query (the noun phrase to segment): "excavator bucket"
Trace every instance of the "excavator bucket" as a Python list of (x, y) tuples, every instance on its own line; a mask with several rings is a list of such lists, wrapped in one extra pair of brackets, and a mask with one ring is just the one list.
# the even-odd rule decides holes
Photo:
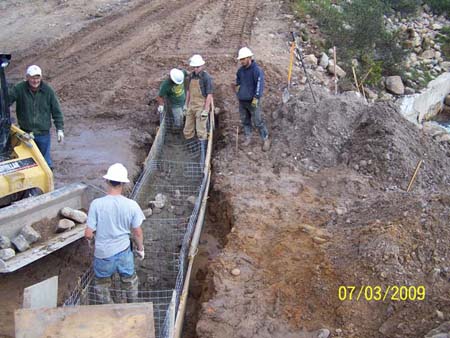
[(75, 183), (45, 194), (21, 200), (7, 207), (0, 209), (0, 244), (10, 241), (12, 242), (22, 233), (24, 228), (31, 226), (32, 229), (39, 233), (40, 239), (25, 250), (21, 251), (13, 245), (9, 248), (9, 252), (15, 249), (15, 255), (8, 259), (0, 259), (0, 273), (7, 273), (12, 272), (41, 258), (83, 237), (86, 225), (83, 223), (75, 224), (73, 228), (60, 233), (56, 233), (58, 223), (62, 217), (60, 212), (62, 208), (68, 207), (74, 210), (80, 210), (87, 211), (92, 200), (103, 195), (103, 192), (96, 188), (80, 183)]

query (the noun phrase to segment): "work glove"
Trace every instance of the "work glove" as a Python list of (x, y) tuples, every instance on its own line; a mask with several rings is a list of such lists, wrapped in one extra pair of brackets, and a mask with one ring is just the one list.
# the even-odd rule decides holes
[(258, 101), (260, 101), (255, 97), (254, 97), (251, 103), (252, 107), (256, 109), (258, 105)]
[(188, 108), (186, 104), (183, 106), (182, 113), (182, 115), (185, 116), (186, 116), (186, 115)]
[(157, 112), (161, 114), (161, 112), (162, 114), (164, 110), (164, 106), (163, 105), (159, 105), (157, 109)]
[(203, 110), (201, 113), (201, 117), (203, 118), (207, 118), (209, 113), (207, 110)]
[(63, 130), (57, 130), (57, 139), (59, 143), (63, 141), (64, 139), (64, 134)]
[(136, 253), (137, 258), (141, 261), (143, 261), (145, 257), (145, 252), (143, 248), (142, 251), (138, 250), (135, 251)]

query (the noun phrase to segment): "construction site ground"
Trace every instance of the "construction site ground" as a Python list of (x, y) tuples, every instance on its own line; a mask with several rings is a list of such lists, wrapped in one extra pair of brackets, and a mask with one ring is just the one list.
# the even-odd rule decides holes
[[(330, 329), (331, 336), (363, 338), (390, 337), (394, 338), (421, 337), (450, 318), (449, 269), (449, 185), (450, 149), (447, 144), (439, 143), (400, 116), (391, 104), (368, 105), (354, 93), (334, 95), (319, 86), (313, 86), (317, 103), (313, 101), (307, 86), (292, 86), (290, 101), (283, 106), (281, 95), (286, 83), (292, 13), (288, 2), (273, 0), (193, 0), (189, 1), (161, 0), (70, 0), (3, 0), (0, 4), (0, 35), (2, 52), (11, 52), (14, 58), (6, 73), (11, 82), (22, 80), (27, 64), (41, 65), (45, 79), (54, 87), (60, 98), (65, 116), (65, 142), (59, 145), (54, 138), (52, 149), (57, 187), (80, 180), (103, 188), (102, 176), (109, 164), (123, 162), (136, 180), (159, 124), (155, 100), (160, 82), (172, 67), (186, 68), (189, 56), (198, 52), (206, 58), (208, 72), (214, 77), (216, 106), (220, 107), (212, 165), (213, 174), (206, 224), (192, 277), (184, 337), (218, 338), (235, 337), (316, 337)], [(21, 306), (23, 288), (52, 276), (59, 275), (59, 304), (74, 287), (77, 277), (88, 268), (93, 253), (82, 240), (14, 273), (0, 276), (0, 337), (14, 337), (13, 310)], [(263, 109), (272, 140), (272, 149), (266, 153), (261, 152), (261, 142), (255, 130), (250, 147), (243, 148), (237, 103), (232, 87), (238, 64), (235, 59), (238, 48), (244, 45), (250, 46), (267, 75)], [(394, 286), (425, 287), (425, 300), (393, 300)], [(356, 297), (362, 286), (380, 287), (385, 299), (372, 300)], [(407, 193), (406, 188), (419, 160), (424, 161), (411, 192)], [(339, 300), (340, 287), (356, 287), (352, 300)], [(294, 82), (299, 83), (303, 73), (297, 65), (294, 69)]]

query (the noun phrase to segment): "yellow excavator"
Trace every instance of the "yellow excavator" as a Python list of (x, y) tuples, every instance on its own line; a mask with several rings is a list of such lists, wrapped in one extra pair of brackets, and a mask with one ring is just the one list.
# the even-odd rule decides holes
[(8, 54), (0, 54), (0, 152), (0, 207), (8, 205), (15, 201), (28, 197), (50, 192), (54, 189), (53, 174), (32, 138), (29, 134), (25, 133), (16, 126), (11, 123), (8, 101), (7, 86), (5, 73), (5, 69), (9, 64), (12, 56)]
[[(99, 190), (82, 183), (74, 183), (54, 190), (53, 174), (31, 135), (26, 133), (11, 123), (5, 69), (11, 61), (11, 54), (0, 54), (0, 219), (0, 274), (13, 272), (83, 237), (86, 224), (79, 224), (67, 231), (56, 233), (55, 228), (61, 218), (61, 209), (66, 207), (74, 209), (87, 211), (92, 200), (99, 196)], [(46, 235), (28, 248), (23, 250), (19, 249), (14, 243), (14, 239), (21, 235), (24, 227), (37, 227)], [(4, 244), (10, 242), (14, 244), (8, 247)], [(5, 254), (4, 250), (9, 250), (9, 257)]]

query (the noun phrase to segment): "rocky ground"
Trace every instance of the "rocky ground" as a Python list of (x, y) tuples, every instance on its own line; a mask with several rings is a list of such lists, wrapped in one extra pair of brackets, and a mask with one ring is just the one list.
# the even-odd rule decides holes
[[(192, 282), (185, 337), (425, 337), (431, 337), (448, 331), (446, 321), (450, 319), (448, 228), (450, 148), (403, 119), (392, 104), (367, 104), (355, 93), (332, 95), (324, 87), (314, 86), (315, 104), (300, 68), (295, 67), (291, 100), (283, 106), (281, 99), (287, 76), (289, 31), (294, 27), (289, 6), (281, 1), (138, 1), (36, 1), (5, 0), (1, 3), (0, 32), (3, 48), (13, 53), (13, 61), (6, 74), (14, 81), (21, 79), (27, 64), (36, 63), (42, 66), (45, 78), (58, 91), (66, 118), (66, 142), (52, 145), (58, 186), (79, 180), (101, 186), (101, 176), (109, 164), (118, 161), (126, 163), (133, 177), (137, 177), (157, 126), (154, 98), (160, 81), (172, 66), (184, 66), (192, 53), (203, 54), (216, 85), (215, 104), (221, 108), (213, 161), (213, 177), (207, 220)], [(241, 148), (237, 103), (230, 88), (237, 66), (235, 56), (237, 48), (248, 43), (265, 71), (267, 83), (264, 111), (273, 142), (271, 152), (263, 153), (256, 132), (249, 147)], [(72, 288), (71, 282), (89, 263), (89, 250), (81, 241), (14, 274), (0, 277), (0, 336), (13, 337), (13, 310), (20, 306), (22, 288), (58, 273), (64, 281), (59, 293), (61, 301)], [(424, 300), (396, 300), (395, 286), (427, 292)], [(391, 290), (376, 300), (356, 299), (362, 286)], [(352, 300), (339, 295), (340, 286), (357, 287)], [(423, 163), (411, 191), (406, 192), (410, 179), (420, 159)]]

